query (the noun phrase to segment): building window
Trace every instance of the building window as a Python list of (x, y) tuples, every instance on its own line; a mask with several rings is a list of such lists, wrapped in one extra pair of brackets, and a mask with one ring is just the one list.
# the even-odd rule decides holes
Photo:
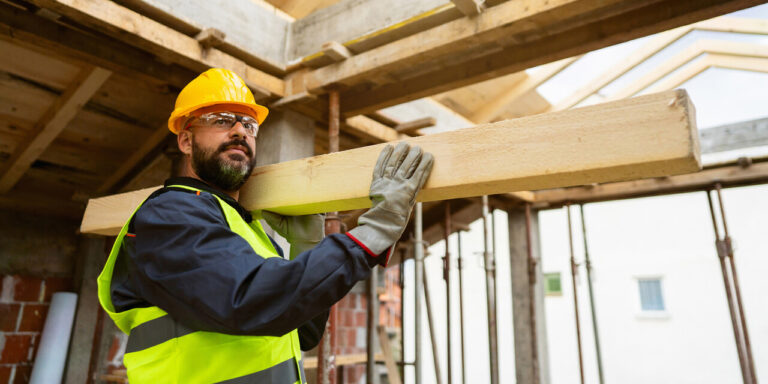
[(544, 282), (545, 294), (548, 296), (562, 296), (561, 280), (559, 271), (554, 273), (544, 273)]
[(641, 311), (663, 311), (666, 309), (664, 303), (661, 286), (661, 278), (643, 278), (638, 280), (638, 284), (640, 297)]

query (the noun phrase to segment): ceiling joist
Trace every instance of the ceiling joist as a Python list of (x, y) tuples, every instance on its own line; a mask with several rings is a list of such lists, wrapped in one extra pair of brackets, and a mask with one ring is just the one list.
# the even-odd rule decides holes
[(0, 193), (7, 193), (27, 171), (32, 164), (48, 147), (59, 134), (75, 116), (82, 107), (102, 85), (112, 73), (108, 70), (98, 67), (90, 67), (82, 70), (76, 78), (48, 109), (36, 124), (32, 133), (26, 140), (18, 144), (11, 158), (7, 160), (0, 174)]

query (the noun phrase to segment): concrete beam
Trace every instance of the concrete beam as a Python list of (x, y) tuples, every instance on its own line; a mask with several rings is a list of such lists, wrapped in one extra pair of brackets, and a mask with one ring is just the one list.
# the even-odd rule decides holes
[(761, 119), (725, 125), (701, 130), (699, 134), (702, 154), (714, 153), (738, 149), (768, 145), (768, 118)]

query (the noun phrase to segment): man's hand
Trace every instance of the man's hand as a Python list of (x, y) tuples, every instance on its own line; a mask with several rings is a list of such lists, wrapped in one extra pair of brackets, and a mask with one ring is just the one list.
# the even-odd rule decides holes
[(324, 230), (325, 214), (317, 214), (298, 216), (285, 216), (275, 213), (267, 211), (262, 211), (262, 216), (272, 229), (282, 236), (291, 244), (290, 251), (290, 260), (302, 252), (311, 249), (323, 239), (324, 235)]
[[(425, 153), (417, 146), (412, 147), (402, 142), (395, 147), (388, 145), (382, 151), (375, 166), (369, 195), (372, 202), (372, 208), (358, 218), (358, 226), (348, 233), (360, 242), (374, 254), (379, 255), (394, 245), (404, 231), (414, 205), (416, 196), (428, 178), (435, 158), (429, 153)], [(382, 265), (386, 264), (387, 260), (381, 260)]]

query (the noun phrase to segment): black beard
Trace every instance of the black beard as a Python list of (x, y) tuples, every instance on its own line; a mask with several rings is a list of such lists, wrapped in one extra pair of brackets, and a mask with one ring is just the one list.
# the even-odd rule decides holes
[[(194, 170), (201, 179), (206, 182), (225, 191), (237, 191), (246, 182), (256, 164), (256, 158), (251, 147), (247, 143), (243, 138), (242, 140), (234, 139), (222, 144), (215, 151), (206, 150), (198, 146), (193, 137), (192, 144), (192, 165)], [(227, 150), (227, 146), (240, 145), (246, 148), (246, 156), (249, 160), (243, 169), (242, 164), (236, 165), (220, 158), (220, 154)], [(230, 159), (233, 162), (237, 161)]]

